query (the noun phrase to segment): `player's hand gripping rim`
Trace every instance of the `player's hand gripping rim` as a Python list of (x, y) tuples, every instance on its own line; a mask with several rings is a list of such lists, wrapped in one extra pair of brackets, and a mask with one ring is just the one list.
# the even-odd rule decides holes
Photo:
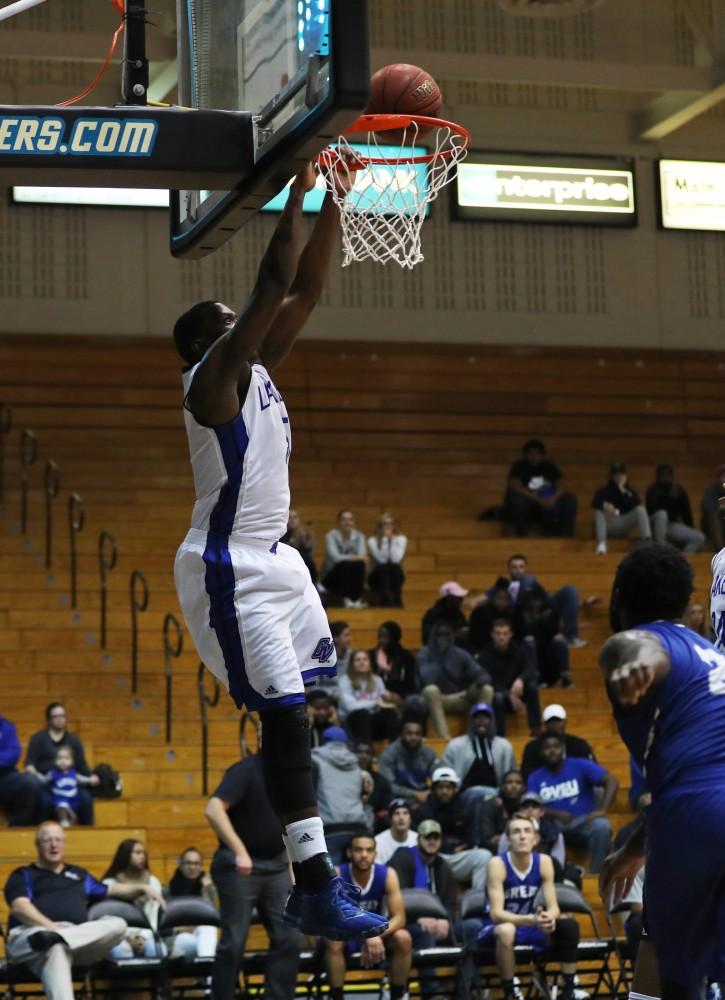
[(631, 890), (635, 879), (645, 860), (642, 856), (624, 848), (620, 848), (605, 859), (599, 878), (599, 891), (601, 899), (606, 906), (614, 907), (627, 897)]

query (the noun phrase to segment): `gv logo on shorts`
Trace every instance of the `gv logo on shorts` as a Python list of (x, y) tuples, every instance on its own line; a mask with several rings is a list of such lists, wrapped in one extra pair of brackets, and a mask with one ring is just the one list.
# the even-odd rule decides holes
[(329, 661), (334, 651), (334, 642), (329, 638), (321, 638), (318, 642), (312, 654), (311, 658), (322, 663)]

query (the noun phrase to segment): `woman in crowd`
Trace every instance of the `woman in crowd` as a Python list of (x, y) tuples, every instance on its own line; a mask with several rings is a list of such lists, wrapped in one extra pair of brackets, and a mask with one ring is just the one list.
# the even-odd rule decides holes
[(144, 883), (149, 886), (149, 897), (141, 907), (151, 929), (130, 927), (125, 939), (111, 950), (111, 956), (117, 958), (144, 957), (158, 957), (166, 951), (154, 934), (158, 929), (160, 909), (164, 904), (161, 885), (157, 877), (150, 873), (145, 845), (140, 841), (133, 839), (125, 839), (119, 843), (112, 861), (103, 878), (103, 882), (108, 885), (127, 882)]
[(313, 583), (317, 583), (318, 574), (314, 560), (315, 538), (310, 522), (303, 523), (298, 512), (290, 509), (288, 517), (287, 531), (279, 541), (297, 549), (310, 574)]
[(397, 736), (400, 720), (394, 697), (386, 688), (382, 678), (373, 673), (370, 656), (366, 650), (358, 650), (353, 653), (347, 673), (341, 678), (339, 688), (339, 714), (353, 738), (368, 740), (392, 740)]
[(383, 607), (402, 607), (402, 588), (405, 576), (401, 563), (405, 555), (408, 539), (400, 531), (392, 515), (386, 511), (378, 519), (376, 533), (368, 538), (367, 544), (371, 560), (372, 569), (368, 577), (368, 586), (377, 596), (379, 605)]
[[(218, 903), (216, 890), (210, 876), (203, 870), (201, 853), (195, 847), (189, 847), (181, 854), (178, 866), (168, 885), (166, 894), (169, 899), (192, 896), (206, 899), (216, 907)], [(202, 958), (214, 958), (217, 946), (217, 928), (212, 925), (199, 925), (192, 928), (179, 928), (174, 936), (171, 948), (171, 957)]]
[(327, 533), (325, 540), (326, 558), (323, 574), (323, 585), (331, 595), (342, 598), (344, 606), (350, 608), (362, 608), (366, 606), (362, 599), (367, 561), (366, 556), (365, 538), (362, 532), (356, 530), (354, 515), (350, 510), (341, 510), (338, 515), (338, 526)]
[(377, 646), (369, 653), (374, 672), (383, 680), (392, 704), (403, 711), (403, 715), (408, 715), (408, 706), (420, 712), (425, 703), (419, 693), (420, 688), (414, 654), (402, 645), (402, 630), (397, 622), (390, 620), (384, 622), (379, 626), (377, 636)]
[(710, 620), (705, 607), (701, 602), (693, 602), (689, 607), (683, 619), (683, 624), (706, 640), (713, 641), (713, 632), (711, 626)]

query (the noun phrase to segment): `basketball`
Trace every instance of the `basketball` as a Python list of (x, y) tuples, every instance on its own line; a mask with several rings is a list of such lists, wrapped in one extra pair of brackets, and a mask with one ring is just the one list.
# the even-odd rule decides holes
[[(443, 104), (442, 93), (436, 81), (426, 70), (414, 65), (400, 63), (386, 66), (377, 71), (371, 79), (371, 99), (364, 113), (373, 114), (411, 114), (438, 117)], [(429, 129), (421, 127), (418, 135), (425, 135)], [(390, 133), (390, 138), (399, 137), (399, 132)]]

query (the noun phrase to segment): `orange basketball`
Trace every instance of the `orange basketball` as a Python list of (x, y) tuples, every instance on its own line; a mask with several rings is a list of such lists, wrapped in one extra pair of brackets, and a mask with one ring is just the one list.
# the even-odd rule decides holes
[[(417, 66), (402, 63), (388, 65), (377, 71), (371, 79), (371, 96), (370, 101), (364, 113), (373, 114), (412, 114), (433, 117), (439, 116), (443, 103), (443, 98), (438, 84), (428, 72)], [(399, 133), (390, 133), (391, 140), (396, 141)], [(419, 135), (424, 135), (429, 129), (421, 128)]]

